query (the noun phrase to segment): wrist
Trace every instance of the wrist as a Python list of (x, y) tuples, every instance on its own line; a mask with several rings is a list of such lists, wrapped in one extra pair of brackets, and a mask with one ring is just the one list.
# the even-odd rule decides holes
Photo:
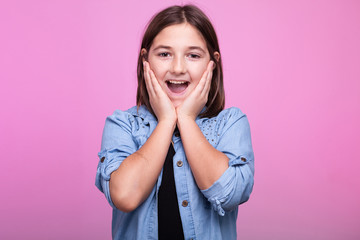
[(178, 115), (177, 122), (177, 126), (178, 124), (179, 129), (184, 126), (188, 126), (190, 124), (196, 123), (195, 122), (196, 117), (195, 119), (193, 116), (185, 115)]
[(158, 126), (163, 126), (168, 128), (172, 128), (170, 129), (174, 130), (176, 126), (177, 120), (176, 118), (163, 118), (158, 120)]
[(177, 108), (176, 109), (177, 121), (188, 121), (193, 120), (194, 122), (197, 116), (196, 114), (190, 111), (183, 111), (185, 110), (179, 107)]

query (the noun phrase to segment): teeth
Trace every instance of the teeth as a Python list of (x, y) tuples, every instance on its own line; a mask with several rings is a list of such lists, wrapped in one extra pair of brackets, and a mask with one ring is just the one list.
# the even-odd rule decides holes
[(185, 81), (175, 81), (169, 80), (168, 82), (172, 84), (184, 84), (187, 82)]

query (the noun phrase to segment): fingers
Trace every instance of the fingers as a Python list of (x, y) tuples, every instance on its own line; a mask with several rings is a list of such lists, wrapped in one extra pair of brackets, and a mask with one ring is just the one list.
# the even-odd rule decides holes
[(148, 62), (144, 61), (144, 73), (146, 85), (149, 93), (150, 94), (154, 95), (152, 96), (158, 96), (160, 93), (161, 95), (163, 91), (154, 73), (150, 68), (150, 66)]
[(152, 70), (149, 70), (149, 73), (150, 77), (154, 92), (158, 95), (162, 93), (163, 91), (159, 83), (158, 82), (154, 73)]
[(147, 89), (149, 97), (149, 101), (152, 109), (158, 120), (159, 121), (167, 120), (176, 121), (176, 114), (175, 109), (167, 95), (162, 88), (155, 75), (153, 71), (151, 70), (149, 62), (143, 61), (144, 69), (144, 76)]
[(197, 92), (198, 94), (202, 94), (206, 85), (207, 81), (208, 81), (209, 67), (210, 66), (212, 61), (210, 61), (200, 80), (198, 84), (194, 90), (194, 92)]
[(147, 62), (145, 61), (143, 62), (144, 74), (145, 82), (149, 97), (150, 96), (154, 96), (155, 92), (154, 91), (153, 85), (150, 77), (149, 71), (149, 67)]
[(193, 118), (195, 120), (198, 115), (206, 104), (208, 99), (209, 89), (210, 91), (211, 84), (213, 65), (213, 61), (210, 61), (200, 80), (195, 88), (179, 107), (177, 109), (178, 117), (179, 119), (179, 113), (182, 116), (189, 116)]
[(211, 87), (211, 83), (213, 70), (214, 62), (212, 61), (210, 61), (208, 65), (207, 69), (204, 74), (205, 74), (204, 81), (204, 86), (201, 93), (204, 97), (207, 97)]
[(199, 85), (201, 89), (203, 89), (205, 85), (207, 78), (208, 73), (209, 71), (208, 72), (209, 67), (209, 63), (201, 78), (198, 84), (198, 87)]

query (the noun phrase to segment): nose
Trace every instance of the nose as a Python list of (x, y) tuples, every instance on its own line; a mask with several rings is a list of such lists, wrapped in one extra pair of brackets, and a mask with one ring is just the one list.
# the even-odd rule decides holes
[(179, 56), (173, 59), (171, 68), (171, 72), (175, 74), (182, 74), (186, 72), (186, 62), (185, 64), (184, 59)]

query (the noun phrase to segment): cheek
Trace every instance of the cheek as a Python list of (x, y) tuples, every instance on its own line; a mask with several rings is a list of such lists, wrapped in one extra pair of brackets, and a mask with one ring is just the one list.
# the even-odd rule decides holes
[(199, 82), (202, 76), (206, 69), (206, 65), (204, 66), (198, 66), (194, 68), (190, 69), (189, 70), (190, 75), (192, 80), (195, 82)]
[(160, 64), (156, 62), (149, 62), (151, 70), (153, 71), (155, 75), (159, 82), (160, 81), (165, 77), (166, 72), (166, 68), (165, 64)]

